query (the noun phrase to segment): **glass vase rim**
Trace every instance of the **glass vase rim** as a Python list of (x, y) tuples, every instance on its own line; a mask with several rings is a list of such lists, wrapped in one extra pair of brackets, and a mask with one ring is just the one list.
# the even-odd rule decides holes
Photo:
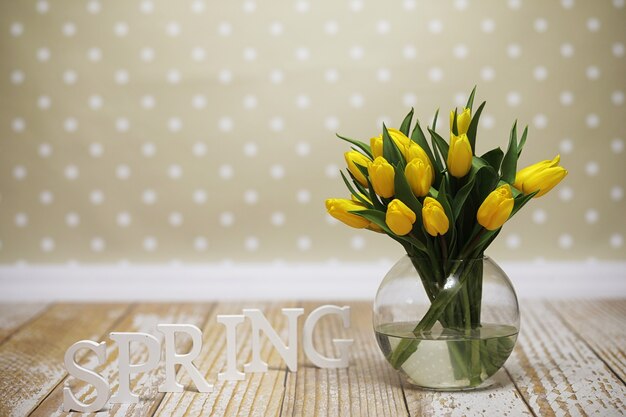
[[(458, 262), (481, 261), (485, 261), (491, 259), (488, 255), (484, 255), (479, 257), (457, 258), (439, 258), (435, 257), (434, 260), (444, 262)], [(427, 256), (419, 255), (412, 255), (408, 253), (404, 255), (412, 259), (421, 260), (425, 260), (429, 261), (433, 258)]]

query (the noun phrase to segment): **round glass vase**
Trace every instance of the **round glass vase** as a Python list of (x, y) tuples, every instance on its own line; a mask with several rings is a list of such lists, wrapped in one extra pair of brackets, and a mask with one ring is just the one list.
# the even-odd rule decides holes
[(489, 257), (459, 260), (436, 260), (405, 255), (389, 270), (378, 289), (373, 308), (373, 323), (378, 345), (389, 363), (411, 384), (424, 388), (436, 390), (460, 390), (481, 388), (490, 385), (488, 379), (502, 367), (511, 353), (516, 342), (519, 329), (519, 308), (516, 294), (510, 281), (502, 269)]

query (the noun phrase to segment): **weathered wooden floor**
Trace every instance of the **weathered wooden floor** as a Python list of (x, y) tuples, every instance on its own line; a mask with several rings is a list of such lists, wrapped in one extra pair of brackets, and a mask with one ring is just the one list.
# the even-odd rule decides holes
[[(317, 369), (307, 362), (300, 347), (298, 373), (288, 372), (279, 355), (264, 337), (262, 357), (270, 364), (268, 373), (246, 375), (246, 380), (237, 382), (217, 382), (217, 374), (224, 366), (225, 331), (215, 315), (240, 313), (244, 303), (190, 304), (163, 303), (145, 304), (0, 304), (0, 416), (55, 416), (67, 414), (61, 411), (62, 389), (66, 379), (82, 401), (89, 402), (94, 398), (93, 387), (68, 378), (63, 363), (64, 351), (80, 339), (107, 340), (107, 363), (95, 369), (108, 378), (114, 393), (117, 389), (117, 348), (108, 338), (109, 331), (139, 331), (155, 333), (156, 323), (193, 323), (203, 330), (203, 351), (195, 364), (215, 386), (212, 393), (201, 394), (190, 388), (182, 393), (157, 393), (157, 386), (163, 378), (163, 366), (151, 372), (134, 376), (130, 385), (142, 400), (137, 404), (110, 405), (108, 415), (157, 416), (275, 416), (351, 415), (356, 416), (471, 416), (475, 415), (502, 416), (532, 415), (537, 416), (603, 416), (626, 415), (626, 300), (573, 301), (542, 301), (522, 302), (522, 331), (513, 355), (495, 378), (496, 383), (488, 389), (471, 392), (446, 393), (418, 390), (404, 384), (387, 363), (378, 350), (371, 327), (370, 304), (361, 302), (331, 304), (352, 306), (352, 328), (346, 333), (334, 317), (321, 320), (317, 332), (322, 335), (318, 349), (330, 356), (334, 354), (331, 338), (350, 337), (354, 339), (349, 368), (340, 370)], [(322, 303), (297, 302), (263, 303), (246, 302), (244, 306), (261, 308), (282, 337), (286, 339), (286, 322), (280, 311), (281, 307), (303, 306), (306, 314)], [(238, 328), (238, 367), (251, 358), (249, 326), (246, 322)], [(137, 348), (132, 359), (137, 363), (145, 360), (146, 351)], [(96, 364), (93, 355), (86, 354), (80, 359), (82, 364)], [(188, 347), (189, 341), (181, 339), (178, 347), (181, 352)], [(186, 386), (191, 383), (184, 371), (179, 380)]]

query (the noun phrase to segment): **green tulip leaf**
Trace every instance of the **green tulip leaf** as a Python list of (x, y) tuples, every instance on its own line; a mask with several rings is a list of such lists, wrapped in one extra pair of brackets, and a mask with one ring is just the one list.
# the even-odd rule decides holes
[(501, 172), (502, 176), (502, 180), (510, 184), (513, 184), (515, 180), (517, 164), (518, 155), (517, 136), (517, 120), (513, 125), (510, 135), (508, 147), (503, 159), (502, 164)]
[(394, 166), (400, 164), (404, 168), (404, 160), (402, 154), (398, 148), (395, 143), (391, 138), (386, 126), (383, 123), (383, 155), (386, 160), (390, 164)]
[(518, 160), (521, 155), (523, 149), (526, 142), (528, 130), (528, 126), (525, 126), (525, 127), (519, 142), (517, 152)]
[(458, 129), (457, 118), (458, 114), (457, 112), (457, 108), (455, 108), (452, 123), (452, 133), (456, 136), (458, 136)]
[(441, 173), (444, 168), (437, 154), (433, 154), (431, 147), (426, 139), (421, 127), (418, 119), (416, 119), (416, 124), (412, 132), (411, 136), (411, 140), (421, 147), (425, 152), (433, 165), (434, 171), (434, 181), (437, 185), (439, 182), (441, 177)]
[(431, 139), (441, 155), (443, 160), (446, 161), (448, 156), (449, 146), (447, 142), (436, 132), (432, 129), (428, 129), (431, 136)]
[(401, 125), (399, 130), (408, 137), (413, 116), (414, 112), (415, 111), (412, 107), (410, 111), (404, 119)]
[[(368, 207), (373, 209), (373, 207), (372, 203), (363, 198), (360, 192), (357, 192), (352, 185), (348, 180), (344, 174), (343, 171), (340, 171), (341, 176), (345, 184), (353, 196)], [(356, 181), (352, 175), (353, 174), (349, 173), (353, 180), (354, 181)], [(355, 182), (355, 184), (357, 183), (359, 182)], [(365, 195), (364, 192), (363, 195)]]
[(404, 171), (396, 167), (394, 179), (395, 197), (408, 206), (416, 215), (416, 223), (422, 224), (422, 205), (418, 199), (414, 195), (406, 178)]
[(476, 112), (472, 117), (468, 128), (467, 135), (469, 141), (472, 149), (474, 155), (476, 152), (476, 143), (477, 131), (480, 117), (485, 106), (487, 102), (483, 102), (479, 107)]
[(422, 242), (415, 238), (407, 235), (405, 236), (399, 236), (393, 233), (386, 224), (385, 217), (386, 216), (385, 212), (376, 210), (361, 210), (357, 211), (350, 211), (349, 213), (353, 214), (358, 215), (365, 218), (380, 227), (390, 236), (395, 239), (407, 242), (414, 246), (418, 249), (425, 252), (428, 251), (426, 247)]
[(370, 146), (360, 141), (342, 136), (338, 134), (336, 134), (337, 137), (354, 145), (358, 148), (362, 150), (365, 154), (371, 158), (373, 158), (373, 157)]
[(468, 108), (471, 112), (473, 105), (476, 89), (478, 87), (474, 86), (469, 97), (466, 105), (465, 108)]
[(487, 162), (496, 172), (499, 172), (503, 157), (504, 157), (504, 153), (500, 147), (498, 147), (489, 151), (481, 156), (480, 158)]

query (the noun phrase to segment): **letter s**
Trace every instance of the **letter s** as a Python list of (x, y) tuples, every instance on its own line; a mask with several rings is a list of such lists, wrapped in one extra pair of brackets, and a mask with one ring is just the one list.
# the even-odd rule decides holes
[(102, 376), (95, 372), (79, 366), (75, 361), (75, 354), (82, 349), (87, 349), (91, 350), (96, 354), (99, 364), (103, 364), (106, 360), (106, 342), (97, 343), (92, 341), (84, 340), (75, 343), (66, 351), (64, 360), (66, 369), (70, 375), (86, 382), (94, 386), (97, 392), (96, 399), (89, 404), (82, 403), (74, 396), (67, 382), (63, 389), (63, 410), (67, 412), (72, 411), (83, 412), (96, 412), (103, 408), (106, 404), (110, 395), (110, 388), (109, 384)]

